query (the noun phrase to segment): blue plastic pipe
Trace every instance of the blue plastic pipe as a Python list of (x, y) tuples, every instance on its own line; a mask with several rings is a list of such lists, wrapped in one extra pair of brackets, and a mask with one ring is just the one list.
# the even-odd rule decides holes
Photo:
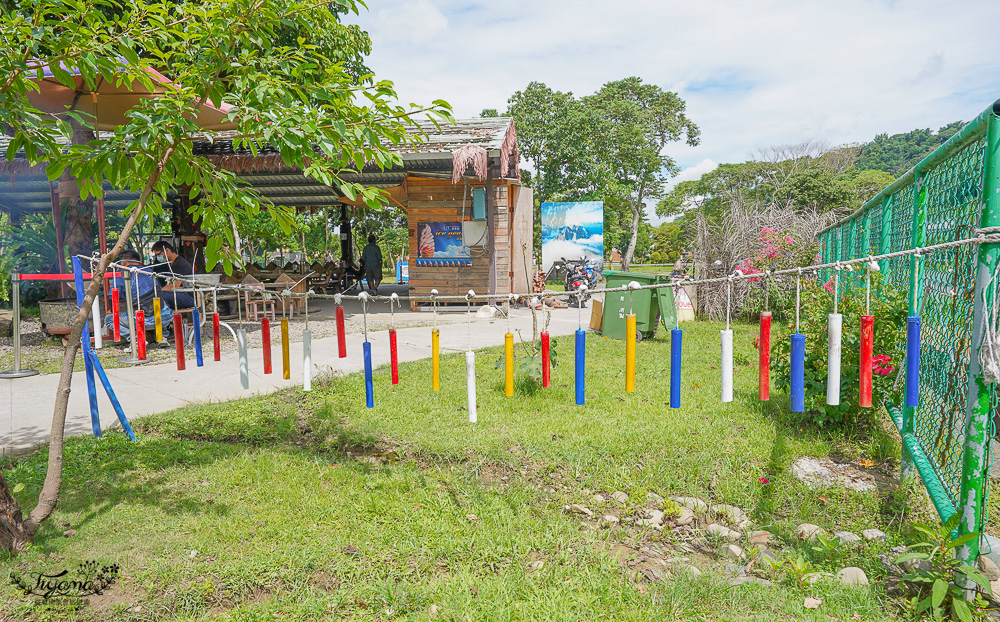
[[(199, 315), (199, 311), (196, 307), (193, 311), (193, 325), (195, 346), (196, 360), (197, 366), (199, 367), (203, 366), (202, 340), (200, 319)], [(144, 334), (144, 326), (141, 334)]]
[(366, 405), (369, 409), (374, 407), (373, 386), (371, 347), (370, 342), (366, 341), (363, 344), (363, 353), (365, 373)]
[(681, 385), (681, 362), (682, 340), (682, 330), (678, 329), (671, 329), (671, 367), (670, 371), (671, 375), (670, 386), (670, 406), (675, 409), (680, 408), (681, 402), (681, 397), (680, 393)]
[(914, 408), (918, 406), (919, 396), (919, 377), (921, 334), (921, 317), (907, 317), (907, 339), (906, 362), (906, 387), (905, 406)]
[[(87, 383), (93, 433), (96, 438), (102, 437), (100, 422), (93, 365), (88, 354), (91, 352), (89, 333), (89, 321), (84, 326), (82, 334), (82, 347), (84, 352), (85, 374)], [(82, 275), (82, 265), (79, 257), (73, 256), (72, 261), (76, 291), (77, 304), (82, 308), (85, 290)], [(95, 326), (95, 332), (101, 330), (101, 326)]]
[(136, 439), (135, 435), (120, 403), (102, 366), (95, 352), (89, 351), (88, 353), (92, 360), (96, 372), (112, 404), (123, 429), (127, 435), (134, 442)]
[(578, 329), (575, 333), (575, 379), (576, 405), (584, 405), (585, 399), (585, 331)]
[(791, 365), (790, 392), (791, 412), (804, 412), (804, 362), (805, 336), (797, 333), (791, 336)]

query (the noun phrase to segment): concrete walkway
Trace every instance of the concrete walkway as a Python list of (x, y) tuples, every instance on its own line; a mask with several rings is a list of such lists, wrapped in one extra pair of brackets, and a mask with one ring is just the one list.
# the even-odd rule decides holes
[[(166, 411), (190, 404), (219, 402), (303, 384), (303, 366), (301, 344), (291, 344), (290, 380), (282, 380), (280, 346), (272, 351), (273, 373), (263, 375), (262, 349), (250, 349), (250, 388), (246, 391), (240, 385), (238, 354), (224, 354), (220, 362), (213, 362), (210, 342), (206, 346), (204, 368), (196, 367), (193, 351), (189, 348), (186, 357), (186, 371), (178, 371), (175, 363), (108, 369), (107, 374), (129, 420), (145, 415)], [(0, 379), (0, 441), (3, 455), (21, 453), (48, 441), (59, 374), (48, 374), (18, 379)], [(336, 336), (312, 341), (312, 360), (315, 374), (331, 371), (344, 374), (363, 370), (362, 334), (348, 334), (347, 339), (348, 358), (339, 359)], [(92, 433), (85, 374), (81, 371), (74, 373), (66, 423), (66, 436)], [(398, 354), (400, 363), (430, 357), (430, 328), (424, 326), (397, 329)], [(464, 313), (460, 322), (454, 313), (441, 324), (440, 343), (442, 354), (466, 351), (470, 342)], [(474, 314), (472, 333), (474, 349), (503, 345), (507, 324), (505, 318), (477, 319)], [(571, 334), (578, 326), (578, 312), (575, 308), (553, 310), (549, 330), (553, 336)], [(375, 366), (389, 363), (388, 331), (369, 333)], [(97, 390), (102, 430), (118, 424), (113, 408), (98, 380)], [(531, 313), (526, 309), (514, 309), (511, 321), (511, 331), (529, 337), (532, 329)], [(590, 308), (583, 310), (584, 327), (589, 323)], [(434, 321), (431, 314), (421, 314), (426, 322)]]

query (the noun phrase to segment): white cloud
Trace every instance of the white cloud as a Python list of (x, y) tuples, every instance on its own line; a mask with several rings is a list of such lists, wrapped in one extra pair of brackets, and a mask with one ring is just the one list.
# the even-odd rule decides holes
[(420, 45), (428, 42), (448, 28), (448, 20), (438, 7), (428, 0), (406, 0), (405, 2), (393, 3), (392, 8), (382, 8), (375, 12), (375, 19), (370, 31), (373, 40), (385, 40)]
[(665, 88), (677, 90), (687, 103), (687, 114), (703, 130), (700, 146), (670, 145), (666, 152), (686, 170), (711, 162), (744, 161), (758, 148), (815, 139), (834, 145), (869, 140), (880, 132), (894, 133), (972, 119), (1000, 95), (1000, 59), (995, 54), (994, 25), (1000, 21), (1000, 3), (977, 0), (953, 0), (946, 9), (937, 0), (844, 0), (826, 3), (783, 0), (692, 2), (681, 0), (622, 0), (612, 5), (594, 0), (510, 0), (501, 10), (484, 0), (385, 0), (355, 20), (371, 32), (375, 48), (369, 62), (379, 78), (394, 80), (402, 102), (428, 102), (441, 97), (453, 104), (457, 117), (477, 116), (484, 107), (503, 110), (510, 95), (534, 80), (579, 96), (594, 92), (605, 82), (634, 75)]

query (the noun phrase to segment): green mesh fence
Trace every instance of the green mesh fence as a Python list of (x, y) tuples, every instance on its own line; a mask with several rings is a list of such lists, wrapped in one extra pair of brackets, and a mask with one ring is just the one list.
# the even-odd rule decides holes
[[(994, 256), (986, 246), (964, 245), (935, 251), (918, 260), (916, 311), (922, 318), (919, 401), (917, 409), (902, 408), (900, 404), (886, 404), (904, 439), (904, 469), (915, 464), (944, 520), (955, 511), (974, 509), (977, 529), (986, 521), (988, 449), (992, 433), (989, 417), (997, 408), (997, 392), (994, 385), (985, 386), (970, 365), (979, 345), (973, 342), (976, 295), (986, 284), (977, 280), (979, 262)], [(855, 213), (820, 233), (823, 261), (845, 260), (906, 250), (975, 237), (980, 228), (996, 220), (991, 209), (992, 194), (983, 190), (997, 187), (998, 119), (992, 107)], [(912, 299), (916, 259), (905, 256), (879, 262), (888, 283), (907, 291)], [(859, 275), (840, 274), (844, 289), (861, 284)], [(989, 392), (984, 401), (975, 399), (982, 396), (979, 386)], [(829, 279), (829, 271), (819, 277)]]

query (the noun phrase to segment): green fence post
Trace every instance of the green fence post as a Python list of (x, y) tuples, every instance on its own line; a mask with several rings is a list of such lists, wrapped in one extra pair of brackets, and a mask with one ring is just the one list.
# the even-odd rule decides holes
[(862, 228), (863, 232), (862, 243), (862, 255), (871, 255), (871, 239), (872, 217), (871, 209), (865, 211)]
[[(979, 532), (982, 524), (986, 490), (985, 471), (987, 467), (991, 440), (990, 433), (990, 393), (983, 379), (979, 362), (979, 356), (983, 340), (985, 308), (991, 307), (995, 291), (985, 292), (1000, 260), (1000, 244), (980, 244), (975, 285), (972, 341), (973, 351), (970, 359), (965, 442), (958, 512), (962, 515), (958, 530), (960, 535)], [(988, 120), (983, 183), (983, 208), (980, 219), (980, 227), (1000, 227), (1000, 120), (997, 105)], [(980, 541), (975, 538), (957, 551), (958, 558), (973, 566), (979, 555)], [(988, 299), (984, 301), (984, 293), (988, 293)]]
[(890, 195), (882, 198), (881, 226), (880, 235), (879, 254), (888, 254), (891, 250), (891, 234), (893, 203), (893, 197)]

